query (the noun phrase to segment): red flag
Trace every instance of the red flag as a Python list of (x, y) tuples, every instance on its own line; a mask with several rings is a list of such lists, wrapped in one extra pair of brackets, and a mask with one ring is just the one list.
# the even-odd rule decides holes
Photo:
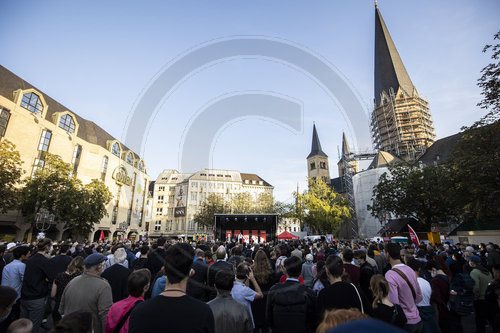
[(417, 243), (415, 244), (419, 245), (419, 239), (416, 233), (410, 225), (408, 223), (408, 227), (410, 236), (412, 243)]
[(104, 233), (102, 229), (100, 235), (99, 240), (104, 240), (105, 236), (104, 238)]

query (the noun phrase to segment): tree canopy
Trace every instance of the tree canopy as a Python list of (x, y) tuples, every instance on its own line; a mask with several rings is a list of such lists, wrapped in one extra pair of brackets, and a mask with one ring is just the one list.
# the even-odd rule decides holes
[[(494, 45), (488, 44), (483, 48), (483, 52), (485, 53), (491, 50), (492, 52), (491, 57), (494, 61), (486, 66), (481, 70), (481, 76), (478, 80), (478, 85), (482, 90), (481, 95), (482, 93), (483, 99), (478, 104), (478, 106), (487, 111), (487, 114), (474, 124), (475, 127), (493, 123), (500, 120), (500, 44), (498, 43)], [(500, 40), (500, 30), (494, 36), (494, 40)]]
[(10, 209), (17, 208), (19, 190), (18, 186), (20, 182), (22, 174), (22, 170), (21, 165), (22, 163), (19, 152), (15, 149), (15, 145), (10, 141), (3, 139), (0, 143), (0, 213), (5, 213)]
[(112, 194), (104, 183), (98, 180), (92, 180), (89, 184), (83, 185), (81, 181), (71, 174), (72, 168), (70, 164), (63, 161), (60, 156), (45, 152), (44, 165), (36, 170), (33, 177), (27, 179), (21, 191), (20, 209), (25, 217), (25, 221), (34, 225), (36, 214), (43, 209), (54, 215), (56, 223), (64, 223), (66, 229), (70, 228), (75, 235), (87, 235), (92, 229), (94, 224), (100, 221), (106, 214), (106, 206), (112, 198)]
[(248, 192), (242, 192), (234, 195), (231, 200), (226, 200), (221, 194), (211, 194), (202, 202), (198, 211), (194, 217), (194, 221), (199, 224), (210, 226), (213, 226), (214, 222), (214, 214), (277, 214), (281, 216), (289, 213), (291, 206), (281, 202), (275, 201), (272, 195), (268, 193), (260, 193), (258, 197), (254, 200), (252, 195)]
[(297, 217), (317, 233), (329, 233), (338, 234), (339, 230), (341, 224), (347, 222), (351, 217), (351, 213), (352, 209), (349, 205), (347, 199), (338, 193), (319, 178), (313, 179), (308, 179), (309, 184), (309, 188), (301, 194), (297, 193), (297, 198), (300, 203), (296, 213)]
[(430, 227), (431, 224), (446, 221), (455, 220), (460, 213), (457, 209), (455, 192), (456, 190), (452, 175), (452, 170), (446, 165), (439, 165), (422, 168), (409, 164), (404, 163), (389, 165), (389, 172), (382, 174), (377, 185), (373, 188), (373, 204), (367, 206), (373, 216), (379, 216), (385, 212), (389, 212), (398, 217), (406, 217), (415, 219)]

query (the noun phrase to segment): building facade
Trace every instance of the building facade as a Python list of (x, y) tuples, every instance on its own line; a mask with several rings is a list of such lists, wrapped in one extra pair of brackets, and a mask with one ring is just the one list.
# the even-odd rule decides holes
[[(24, 177), (31, 177), (37, 168), (43, 168), (46, 153), (59, 155), (64, 162), (71, 163), (73, 169), (71, 173), (85, 184), (94, 179), (102, 180), (114, 196), (107, 206), (107, 215), (94, 228), (88, 239), (97, 239), (103, 230), (105, 237), (134, 238), (144, 233), (144, 208), (149, 180), (143, 159), (94, 123), (79, 116), (75, 113), (5, 68), (0, 65), (0, 141), (5, 139), (14, 143), (21, 156)], [(26, 223), (19, 212), (13, 211), (0, 216), (0, 234), (12, 236), (19, 240), (26, 236), (27, 231), (37, 232), (36, 228), (31, 229), (31, 225)], [(73, 236), (71, 230), (67, 230), (63, 221), (56, 221), (45, 233), (55, 239), (65, 239)]]
[(151, 222), (148, 233), (152, 237), (173, 237), (192, 238), (198, 234), (213, 234), (213, 230), (205, 225), (200, 225), (194, 222), (194, 217), (199, 210), (202, 203), (210, 194), (217, 194), (229, 201), (235, 194), (246, 192), (250, 194), (255, 201), (261, 193), (266, 193), (272, 196), (274, 187), (255, 174), (242, 173), (238, 171), (211, 169), (205, 169), (192, 174), (180, 173), (176, 170), (167, 169), (160, 174), (154, 184)]
[(376, 149), (386, 151), (407, 161), (416, 161), (435, 140), (435, 135), (428, 102), (418, 93), (407, 72), (377, 6), (375, 10), (375, 56), (374, 85), (374, 109), (371, 115), (371, 125), (373, 141)]

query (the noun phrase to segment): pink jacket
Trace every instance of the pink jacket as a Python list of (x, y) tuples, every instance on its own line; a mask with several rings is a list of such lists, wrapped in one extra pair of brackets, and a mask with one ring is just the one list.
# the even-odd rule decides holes
[(414, 301), (411, 290), (407, 283), (397, 272), (390, 270), (386, 272), (385, 277), (389, 284), (390, 289), (388, 297), (390, 302), (401, 306), (407, 318), (407, 324), (415, 324), (421, 321), (418, 309), (416, 305), (422, 300), (422, 295), (420, 287), (417, 280), (416, 274), (410, 267), (403, 264), (393, 266), (405, 274), (407, 278), (414, 288), (416, 295), (416, 301)]
[[(104, 333), (113, 333), (116, 327), (122, 318), (134, 305), (138, 300), (144, 301), (143, 297), (136, 297), (130, 296), (125, 299), (113, 304), (109, 310), (107, 315), (105, 328)], [(129, 317), (119, 332), (122, 333), (128, 333), (129, 323)]]

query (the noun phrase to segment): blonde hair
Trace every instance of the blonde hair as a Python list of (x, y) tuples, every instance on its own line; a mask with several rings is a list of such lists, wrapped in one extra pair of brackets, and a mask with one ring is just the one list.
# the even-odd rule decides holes
[(84, 259), (80, 256), (76, 256), (78, 257), (73, 258), (71, 262), (69, 264), (66, 270), (70, 275), (76, 273), (77, 273), (81, 274), (84, 270)]
[(372, 276), (370, 282), (370, 288), (372, 292), (374, 299), (372, 304), (373, 308), (375, 308), (379, 305), (377, 304), (382, 302), (383, 298), (387, 297), (389, 292), (389, 285), (387, 281), (384, 276), (383, 276), (379, 274)]
[(322, 321), (317, 328), (316, 333), (325, 333), (332, 328), (345, 323), (361, 319), (370, 318), (365, 314), (361, 313), (358, 308), (352, 308), (350, 309), (340, 309), (325, 311), (324, 316)]

